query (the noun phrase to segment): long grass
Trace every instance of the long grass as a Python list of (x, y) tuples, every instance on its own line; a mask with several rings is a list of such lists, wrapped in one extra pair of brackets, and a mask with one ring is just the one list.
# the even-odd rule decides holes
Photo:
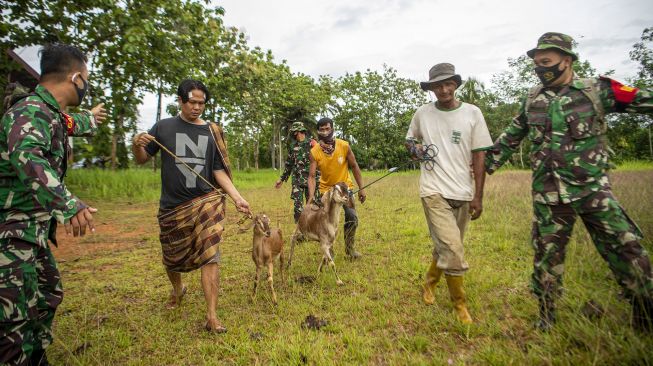
[[(538, 307), (527, 288), (533, 260), (529, 239), (531, 220), (530, 173), (526, 171), (499, 172), (487, 180), (483, 217), (471, 224), (465, 240), (466, 256), (471, 268), (464, 279), (474, 326), (461, 326), (455, 319), (445, 284), (438, 285), (435, 306), (422, 305), (419, 288), (430, 259), (431, 245), (417, 192), (417, 172), (395, 174), (368, 188), (368, 202), (358, 206), (360, 224), (356, 238), (364, 259), (354, 262), (345, 261), (342, 233), (336, 243), (336, 262), (345, 286), (337, 286), (331, 273), (316, 274), (320, 256), (316, 243), (304, 243), (296, 248), (293, 266), (282, 284), (278, 269), (275, 277), (279, 306), (272, 306), (264, 284), (255, 304), (249, 300), (254, 270), (250, 255), (251, 233), (237, 234), (234, 226), (238, 216), (229, 208), (222, 250), (221, 283), (218, 315), (230, 331), (217, 337), (202, 330), (205, 306), (197, 271), (183, 276), (190, 290), (181, 307), (169, 312), (163, 306), (170, 288), (161, 264), (158, 231), (155, 222), (157, 191), (141, 204), (116, 203), (90, 193), (98, 190), (83, 191), (88, 175), (102, 177), (96, 184), (123, 184), (121, 189), (106, 188), (122, 199), (132, 187), (125, 177), (152, 174), (144, 172), (81, 172), (71, 190), (101, 209), (97, 218), (115, 231), (103, 234), (101, 225), (94, 237), (83, 239), (89, 251), (60, 264), (66, 293), (55, 322), (55, 342), (48, 352), (55, 364), (196, 365), (250, 364), (309, 365), (353, 364), (398, 365), (653, 365), (653, 336), (636, 334), (629, 326), (630, 308), (619, 297), (620, 290), (581, 224), (576, 227), (567, 252), (564, 296), (559, 304), (559, 321), (552, 332), (543, 334), (532, 329)], [(649, 251), (653, 248), (653, 169), (618, 169), (611, 174), (616, 195), (647, 237), (642, 243)], [(279, 173), (272, 171), (236, 174), (235, 181), (256, 212), (266, 211), (288, 239), (293, 228), (289, 184), (279, 192), (272, 187)], [(587, 319), (579, 309), (590, 299), (607, 309), (599, 319)], [(93, 247), (120, 235), (127, 235), (120, 249), (95, 252)], [(309, 313), (329, 322), (321, 330), (302, 329), (301, 324)], [(363, 174), (367, 182), (383, 173)], [(143, 191), (156, 187), (144, 182)], [(302, 281), (307, 277), (316, 277), (313, 283)]]

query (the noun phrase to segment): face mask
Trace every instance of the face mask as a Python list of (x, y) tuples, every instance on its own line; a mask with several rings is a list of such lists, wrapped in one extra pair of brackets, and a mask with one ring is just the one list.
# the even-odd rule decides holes
[(328, 133), (326, 133), (318, 131), (318, 133), (320, 140), (327, 141), (328, 141), (332, 140), (333, 134), (334, 133), (333, 129)]
[(544, 67), (546, 66), (537, 66), (534, 70), (538, 77), (545, 86), (549, 85), (556, 80), (564, 73), (565, 69), (561, 70), (559, 68), (561, 61), (557, 64), (552, 66)]
[(74, 81), (75, 77), (73, 76), (72, 80), (77, 94), (78, 96), (78, 101), (77, 106), (81, 105), (82, 101), (86, 94), (88, 90), (88, 82), (81, 77), (79, 74), (79, 78), (82, 80), (83, 84), (83, 88), (79, 88), (75, 82), (74, 84)]

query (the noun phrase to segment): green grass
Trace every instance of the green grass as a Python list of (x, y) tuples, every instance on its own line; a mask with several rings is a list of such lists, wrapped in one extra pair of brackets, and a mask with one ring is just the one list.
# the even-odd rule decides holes
[[(88, 197), (94, 199), (106, 199), (135, 202), (152, 202), (158, 200), (160, 192), (160, 170), (154, 171), (150, 168), (135, 168), (115, 172), (110, 170), (94, 169), (88, 169), (70, 170), (66, 178), (66, 183), (70, 190), (80, 197)], [(281, 174), (279, 170), (267, 169), (262, 169), (257, 172), (252, 170), (248, 171), (243, 170), (232, 172), (238, 189), (254, 189), (272, 187)], [(380, 177), (387, 171), (364, 172), (366, 176), (372, 179)], [(412, 174), (410, 172), (399, 172), (394, 175)]]
[[(190, 290), (182, 306), (172, 312), (162, 308), (170, 288), (160, 261), (160, 248), (155, 220), (157, 192), (151, 192), (159, 177), (146, 171), (112, 173), (95, 171), (70, 174), (72, 191), (101, 209), (97, 219), (114, 225), (123, 233), (140, 229), (146, 233), (124, 243), (124, 250), (93, 252), (94, 240), (88, 239), (89, 253), (60, 263), (66, 294), (55, 321), (55, 342), (48, 352), (55, 364), (197, 365), (202, 364), (305, 364), (480, 365), (648, 365), (653, 364), (653, 336), (639, 336), (628, 326), (629, 308), (618, 296), (620, 290), (582, 225), (578, 223), (567, 253), (564, 297), (559, 304), (559, 323), (549, 335), (532, 330), (538, 307), (528, 290), (533, 255), (529, 242), (531, 218), (529, 171), (506, 171), (487, 178), (484, 215), (470, 225), (465, 241), (466, 255), (471, 268), (464, 279), (474, 326), (462, 327), (454, 318), (445, 284), (438, 285), (435, 306), (422, 306), (419, 286), (430, 260), (431, 245), (417, 191), (417, 172), (399, 172), (367, 189), (368, 203), (358, 206), (360, 224), (357, 235), (358, 246), (364, 256), (360, 262), (345, 261), (342, 233), (336, 243), (336, 265), (345, 285), (337, 286), (331, 272), (322, 273), (313, 284), (296, 281), (301, 276), (315, 276), (320, 257), (316, 243), (299, 244), (285, 285), (275, 267), (275, 281), (280, 305), (272, 307), (264, 280), (256, 303), (249, 303), (254, 267), (250, 257), (252, 233), (236, 234), (234, 222), (239, 217), (229, 207), (222, 253), (218, 315), (230, 331), (224, 335), (211, 335), (202, 330), (205, 308), (198, 271), (183, 276)], [(266, 211), (288, 239), (293, 228), (288, 183), (279, 192), (272, 187), (280, 172), (268, 170), (257, 173), (237, 173), (234, 181), (256, 212)], [(653, 248), (652, 169), (628, 168), (615, 170), (611, 175), (615, 193), (647, 237), (642, 243), (650, 252)], [(586, 319), (579, 310), (590, 298), (607, 308), (606, 315), (598, 320)], [(311, 313), (330, 322), (319, 331), (302, 329), (299, 324)], [(133, 205), (119, 202), (138, 189), (149, 199)], [(96, 194), (104, 184), (107, 192), (117, 193), (118, 203)], [(363, 173), (368, 182), (384, 172)], [(91, 176), (97, 186), (84, 191)], [(119, 234), (102, 232), (102, 225), (95, 236)]]

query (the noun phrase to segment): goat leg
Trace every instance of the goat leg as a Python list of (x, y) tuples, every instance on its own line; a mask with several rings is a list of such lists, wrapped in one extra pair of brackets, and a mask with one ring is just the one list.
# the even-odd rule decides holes
[(277, 305), (277, 299), (273, 284), (273, 261), (271, 260), (268, 264), (268, 276), (267, 280), (269, 284), (271, 292), (272, 300), (273, 304)]
[(336, 270), (336, 266), (334, 261), (330, 261), (329, 264), (330, 267), (332, 267), (336, 280), (337, 285), (343, 285), (344, 283), (339, 277)]
[(335, 276), (337, 285), (341, 285), (344, 283), (343, 282), (339, 277), (336, 270), (335, 262), (334, 262), (332, 257), (331, 256), (331, 250), (332, 244), (323, 242), (321, 246), (324, 256), (323, 261), (326, 261), (327, 265), (332, 268)]
[(290, 268), (294, 252), (295, 245), (297, 241), (297, 235), (299, 231), (297, 230), (296, 229), (292, 236), (291, 241), (291, 245), (290, 254), (288, 259), (287, 268)]
[(318, 267), (318, 276), (322, 271), (323, 266), (327, 263), (327, 261), (326, 257), (323, 256)]
[(281, 285), (284, 286), (285, 286), (285, 280), (283, 268), (284, 268), (284, 255), (283, 250), (282, 250), (279, 255), (279, 259), (280, 263), (279, 269), (281, 278)]

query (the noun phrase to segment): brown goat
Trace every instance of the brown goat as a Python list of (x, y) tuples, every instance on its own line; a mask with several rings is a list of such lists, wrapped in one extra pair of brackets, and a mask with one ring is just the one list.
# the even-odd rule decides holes
[(345, 183), (340, 182), (324, 194), (321, 200), (323, 207), (318, 209), (308, 208), (304, 209), (299, 218), (297, 226), (291, 240), (291, 247), (290, 256), (288, 260), (288, 267), (290, 267), (293, 255), (295, 245), (299, 237), (303, 236), (306, 240), (319, 241), (323, 256), (317, 272), (322, 272), (322, 267), (326, 264), (332, 268), (335, 275), (337, 284), (342, 285), (343, 283), (337, 274), (335, 265), (332, 254), (332, 248), (335, 242), (339, 225), (339, 221), (341, 208), (349, 199), (348, 188)]
[(262, 268), (266, 266), (268, 270), (267, 280), (269, 284), (273, 303), (276, 304), (277, 300), (273, 284), (273, 263), (278, 257), (280, 261), (280, 272), (283, 284), (284, 279), (283, 272), (284, 263), (283, 248), (283, 239), (281, 229), (270, 229), (270, 221), (267, 215), (263, 214), (257, 214), (253, 220), (253, 239), (252, 258), (256, 266), (256, 273), (255, 277), (252, 297), (252, 301), (256, 300), (257, 289)]

